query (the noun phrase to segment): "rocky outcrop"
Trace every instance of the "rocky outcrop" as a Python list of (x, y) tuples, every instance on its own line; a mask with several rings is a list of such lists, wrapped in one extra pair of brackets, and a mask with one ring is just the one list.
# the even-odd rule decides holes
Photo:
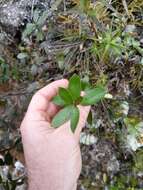
[(25, 23), (31, 20), (33, 12), (34, 9), (38, 9), (42, 11), (49, 8), (50, 4), (49, 6), (50, 1), (40, 0), (21, 0), (13, 1), (15, 0), (7, 1), (3, 1), (5, 0), (1, 1), (0, 2), (0, 31), (4, 30), (4, 31), (13, 36), (15, 36), (18, 30), (20, 30), (20, 27), (24, 26)]

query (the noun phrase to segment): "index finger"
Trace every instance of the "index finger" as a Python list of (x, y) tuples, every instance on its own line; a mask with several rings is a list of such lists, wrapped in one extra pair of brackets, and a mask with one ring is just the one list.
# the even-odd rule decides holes
[(68, 80), (64, 79), (62, 79), (51, 83), (38, 91), (33, 97), (29, 105), (29, 106), (28, 110), (31, 111), (43, 111), (43, 112), (47, 111), (49, 102), (52, 100), (52, 99), (58, 92), (59, 87), (64, 87), (65, 89), (68, 85)]

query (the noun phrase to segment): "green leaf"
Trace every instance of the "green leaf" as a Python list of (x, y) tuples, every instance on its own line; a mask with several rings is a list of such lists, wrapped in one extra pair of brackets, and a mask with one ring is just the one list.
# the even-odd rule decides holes
[(26, 26), (26, 28), (23, 33), (23, 38), (24, 38), (30, 35), (31, 33), (32, 35), (32, 32), (36, 29), (36, 25), (32, 23), (28, 23)]
[(88, 0), (80, 0), (80, 7), (81, 11), (86, 12), (88, 11), (90, 5), (90, 1)]
[(81, 86), (80, 77), (79, 76), (75, 74), (76, 75), (74, 75), (70, 78), (69, 83), (68, 89), (72, 96), (72, 99), (75, 100), (80, 97), (81, 90)]
[(0, 56), (0, 64), (4, 63), (5, 62), (3, 58)]
[(57, 128), (62, 125), (70, 119), (71, 115), (72, 107), (74, 106), (69, 105), (71, 106), (68, 106), (58, 112), (55, 116), (52, 121), (52, 126), (55, 128)]
[(88, 105), (93, 105), (100, 101), (102, 99), (103, 99), (106, 93), (106, 92), (105, 88), (101, 87), (96, 87), (96, 88), (86, 91), (86, 95), (84, 96), (82, 102), (81, 100), (81, 105), (85, 105), (83, 106)]
[(51, 10), (53, 11), (57, 10), (62, 1), (63, 0), (55, 0), (51, 6)]
[(81, 87), (82, 91), (89, 90), (91, 88), (91, 84), (90, 86), (89, 81), (85, 80), (87, 79), (86, 78), (82, 79), (81, 83)]
[(92, 111), (90, 109), (90, 111), (87, 118), (87, 121), (91, 126), (93, 121), (92, 115)]
[(62, 106), (66, 105), (65, 101), (58, 95), (53, 98), (53, 103), (57, 105)]
[(18, 59), (24, 59), (28, 57), (28, 54), (26, 53), (19, 53), (17, 56)]
[(79, 121), (79, 111), (78, 107), (72, 106), (71, 119), (71, 128), (72, 132), (74, 132), (76, 128)]
[(5, 190), (10, 190), (10, 184), (8, 183), (8, 179), (5, 183), (5, 187), (4, 185)]
[(59, 88), (59, 96), (64, 100), (66, 104), (73, 104), (72, 96), (70, 94), (68, 90), (63, 88)]
[(34, 12), (33, 19), (36, 24), (39, 18), (39, 12), (40, 14), (39, 10), (35, 10)]
[(48, 11), (44, 11), (43, 13), (39, 18), (36, 24), (40, 27), (40, 26), (44, 25), (45, 22), (48, 17)]
[(38, 42), (43, 40), (44, 39), (44, 35), (42, 31), (38, 31), (36, 35), (36, 41)]

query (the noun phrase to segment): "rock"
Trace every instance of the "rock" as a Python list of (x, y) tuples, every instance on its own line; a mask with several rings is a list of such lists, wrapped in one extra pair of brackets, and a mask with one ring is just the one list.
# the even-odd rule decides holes
[(136, 32), (136, 26), (134, 25), (127, 25), (125, 29), (126, 34), (127, 33), (131, 33)]
[(31, 93), (35, 91), (40, 88), (40, 83), (37, 81), (34, 82), (28, 85), (27, 90), (28, 93)]
[(0, 190), (5, 190), (3, 186), (2, 185), (1, 183), (0, 185)]
[[(100, 172), (111, 174), (115, 174), (119, 171), (120, 167), (119, 161), (117, 160), (116, 149), (113, 145), (111, 141), (107, 140), (99, 140), (97, 143), (92, 145), (92, 150), (88, 151), (87, 150), (85, 154), (84, 152), (83, 161), (83, 171), (82, 175), (86, 177), (90, 176), (94, 179), (96, 178), (97, 181), (100, 181), (102, 177), (102, 173)], [(84, 151), (85, 152), (85, 146), (83, 151), (82, 152)], [(85, 155), (86, 153), (86, 157)], [(87, 163), (89, 164), (86, 164)]]
[(18, 174), (18, 172), (24, 172), (24, 168), (25, 169), (23, 164), (19, 161), (16, 161), (15, 164), (15, 168)]
[(5, 31), (15, 37), (17, 30), (19, 30), (21, 26), (22, 26), (27, 22), (31, 20), (33, 12), (34, 9), (36, 8), (42, 11), (43, 10), (47, 9), (50, 5), (49, 4), (50, 0), (46, 1), (46, 0), (39, 1), (41, 0), (20, 0), (14, 1), (12, 0), (5, 3), (1, 3), (0, 6), (0, 28), (1, 28)]
[[(0, 26), (2, 33), (5, 32), (6, 32), (7, 35), (10, 35), (10, 38), (15, 37), (20, 26), (24, 25), (24, 21), (27, 19), (28, 21), (29, 14), (27, 10), (21, 7), (19, 7), (17, 3), (13, 3), (13, 4), (9, 2), (10, 3), (4, 4), (4, 5), (0, 7)], [(3, 36), (4, 38), (4, 35)], [(7, 39), (7, 36), (6, 37)]]
[(3, 180), (7, 180), (8, 175), (9, 171), (9, 166), (2, 166), (0, 172), (0, 174)]
[(27, 190), (27, 185), (25, 184), (22, 185), (18, 186), (17, 185), (16, 190)]
[(96, 143), (98, 139), (93, 135), (87, 134), (83, 132), (82, 131), (80, 138), (80, 143), (87, 145), (91, 145)]
[(9, 30), (10, 33), (15, 32), (12, 30), (24, 24), (23, 22), (27, 17), (27, 13), (26, 9), (22, 9), (24, 8), (18, 6), (17, 3), (12, 3), (14, 4), (7, 4), (3, 5), (0, 9), (0, 23), (7, 31), (9, 26), (10, 27)]
[(109, 173), (116, 174), (119, 170), (120, 169), (119, 166), (120, 166), (119, 162), (115, 156), (114, 154), (108, 162), (107, 165), (107, 172)]
[(20, 161), (16, 161), (14, 165), (15, 167), (13, 170), (12, 175), (12, 179), (15, 180), (16, 180), (26, 175), (26, 171), (24, 166)]

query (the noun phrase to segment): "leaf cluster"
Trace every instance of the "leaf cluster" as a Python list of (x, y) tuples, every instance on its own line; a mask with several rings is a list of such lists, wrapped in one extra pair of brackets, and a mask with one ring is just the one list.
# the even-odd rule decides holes
[(41, 16), (40, 12), (37, 10), (35, 10), (33, 16), (32, 22), (31, 23), (27, 23), (26, 28), (23, 33), (23, 39), (27, 37), (28, 37), (33, 34), (35, 37), (36, 35), (36, 41), (38, 41), (38, 42), (42, 40), (43, 40), (44, 36), (44, 34), (42, 30), (42, 26), (43, 26), (45, 22), (48, 17), (48, 12), (46, 11), (43, 12)]
[(107, 62), (109, 61), (109, 57), (110, 59), (113, 55), (114, 57), (116, 56), (120, 56), (125, 48), (124, 45), (121, 40), (119, 33), (119, 31), (117, 31), (113, 33), (112, 31), (108, 31), (107, 33), (107, 31), (103, 33), (99, 36), (99, 38), (94, 40), (93, 46), (91, 48), (91, 52), (95, 54), (98, 60), (100, 60), (106, 63)]
[[(101, 86), (98, 86), (94, 88), (91, 88), (89, 84), (82, 81), (79, 76), (75, 74), (70, 78), (68, 87), (67, 89), (63, 88), (59, 88), (59, 92), (58, 95), (53, 98), (53, 102), (57, 105), (63, 107), (55, 116), (52, 121), (52, 125), (55, 129), (56, 128), (60, 126), (66, 122), (70, 120), (71, 128), (72, 131), (74, 132), (78, 124), (80, 114), (79, 111), (78, 105), (86, 106), (91, 105), (93, 105), (97, 103), (105, 97), (106, 91), (105, 87)], [(82, 97), (82, 93), (84, 90), (84, 94)]]

